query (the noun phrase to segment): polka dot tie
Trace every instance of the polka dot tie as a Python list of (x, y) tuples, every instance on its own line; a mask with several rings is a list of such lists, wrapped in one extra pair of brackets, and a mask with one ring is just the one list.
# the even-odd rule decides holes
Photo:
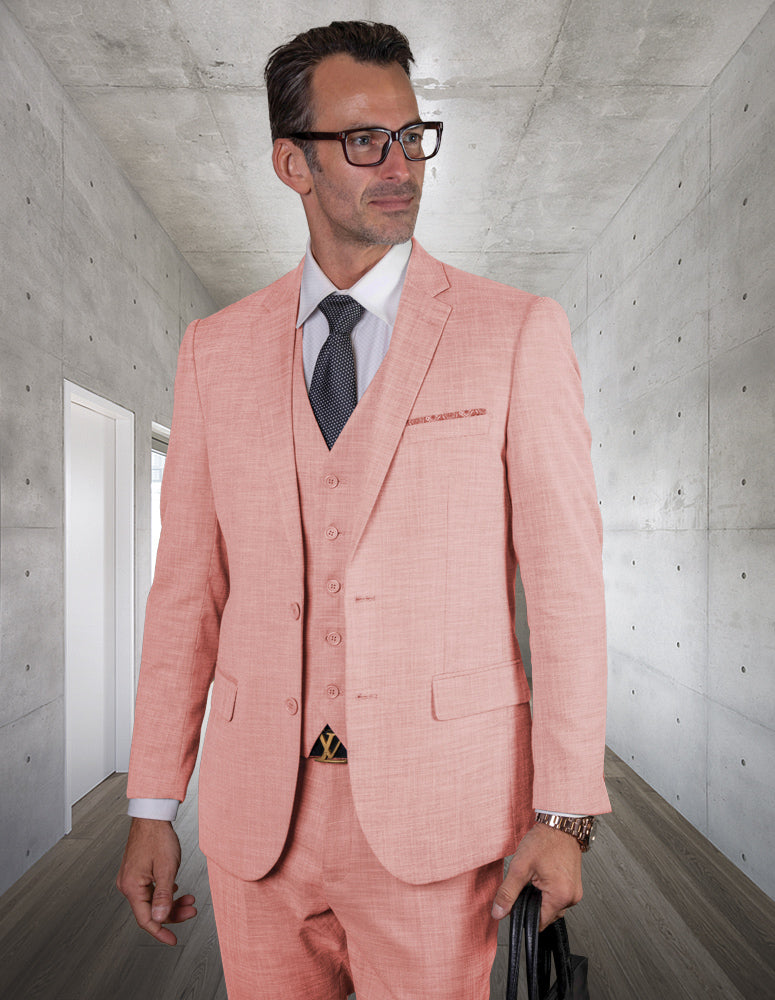
[(319, 352), (309, 390), (309, 398), (317, 421), (329, 449), (333, 446), (357, 404), (357, 392), (355, 362), (351, 338), (351, 333), (364, 311), (364, 307), (349, 296), (331, 293), (318, 304), (329, 325), (329, 335)]

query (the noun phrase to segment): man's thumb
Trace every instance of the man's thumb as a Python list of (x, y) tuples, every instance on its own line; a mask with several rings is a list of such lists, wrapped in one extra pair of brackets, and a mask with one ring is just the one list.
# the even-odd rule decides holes
[(151, 904), (151, 916), (154, 921), (161, 923), (168, 919), (171, 911), (173, 899), (172, 884), (173, 884), (171, 876), (168, 881), (166, 878), (159, 878), (156, 883), (153, 894)]
[(529, 881), (529, 873), (521, 871), (517, 865), (512, 862), (506, 877), (498, 889), (495, 896), (491, 914), (493, 919), (500, 920), (511, 910), (524, 885)]

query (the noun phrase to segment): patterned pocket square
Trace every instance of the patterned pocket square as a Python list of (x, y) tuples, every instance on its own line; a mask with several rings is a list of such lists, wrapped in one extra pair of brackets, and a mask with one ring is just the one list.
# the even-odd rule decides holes
[(460, 410), (437, 414), (432, 414), (420, 417), (411, 418), (407, 422), (407, 426), (411, 426), (419, 424), (424, 424), (456, 419), (481, 416), (487, 413), (486, 408), (473, 408), (471, 409)]

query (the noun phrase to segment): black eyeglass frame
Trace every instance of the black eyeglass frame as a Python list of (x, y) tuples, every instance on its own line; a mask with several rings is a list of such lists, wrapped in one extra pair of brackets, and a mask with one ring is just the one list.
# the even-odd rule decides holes
[[(443, 129), (443, 122), (439, 121), (424, 122), (418, 121), (405, 126), (396, 131), (381, 127), (353, 128), (335, 132), (320, 132), (316, 131), (292, 133), (287, 138), (303, 140), (337, 140), (341, 143), (345, 158), (348, 163), (357, 167), (370, 167), (379, 165), (385, 161), (394, 142), (399, 142), (406, 159), (412, 162), (423, 162), (435, 156), (438, 152), (440, 147)], [(355, 163), (349, 158), (347, 150), (347, 137), (350, 135), (365, 132), (380, 132), (389, 137), (383, 148), (381, 158), (373, 163)], [(405, 132), (415, 128), (420, 125), (436, 128), (437, 132), (436, 146), (432, 153), (426, 156), (418, 157), (410, 157), (403, 143), (403, 136)]]

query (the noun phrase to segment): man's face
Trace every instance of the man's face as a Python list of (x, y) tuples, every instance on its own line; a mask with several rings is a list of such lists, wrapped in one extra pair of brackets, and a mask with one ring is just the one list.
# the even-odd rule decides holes
[[(424, 175), (424, 161), (407, 161), (399, 143), (393, 143), (386, 160), (377, 166), (361, 167), (348, 164), (340, 142), (319, 140), (315, 143), (318, 163), (312, 171), (312, 190), (307, 200), (307, 213), (313, 245), (323, 240), (337, 244), (390, 245), (407, 241), (412, 236), (418, 212)], [(313, 112), (312, 131), (338, 131), (350, 128), (380, 126), (395, 130), (420, 120), (418, 105), (408, 77), (398, 64), (386, 66), (357, 62), (348, 55), (339, 54), (325, 58), (317, 67), (312, 78)]]

